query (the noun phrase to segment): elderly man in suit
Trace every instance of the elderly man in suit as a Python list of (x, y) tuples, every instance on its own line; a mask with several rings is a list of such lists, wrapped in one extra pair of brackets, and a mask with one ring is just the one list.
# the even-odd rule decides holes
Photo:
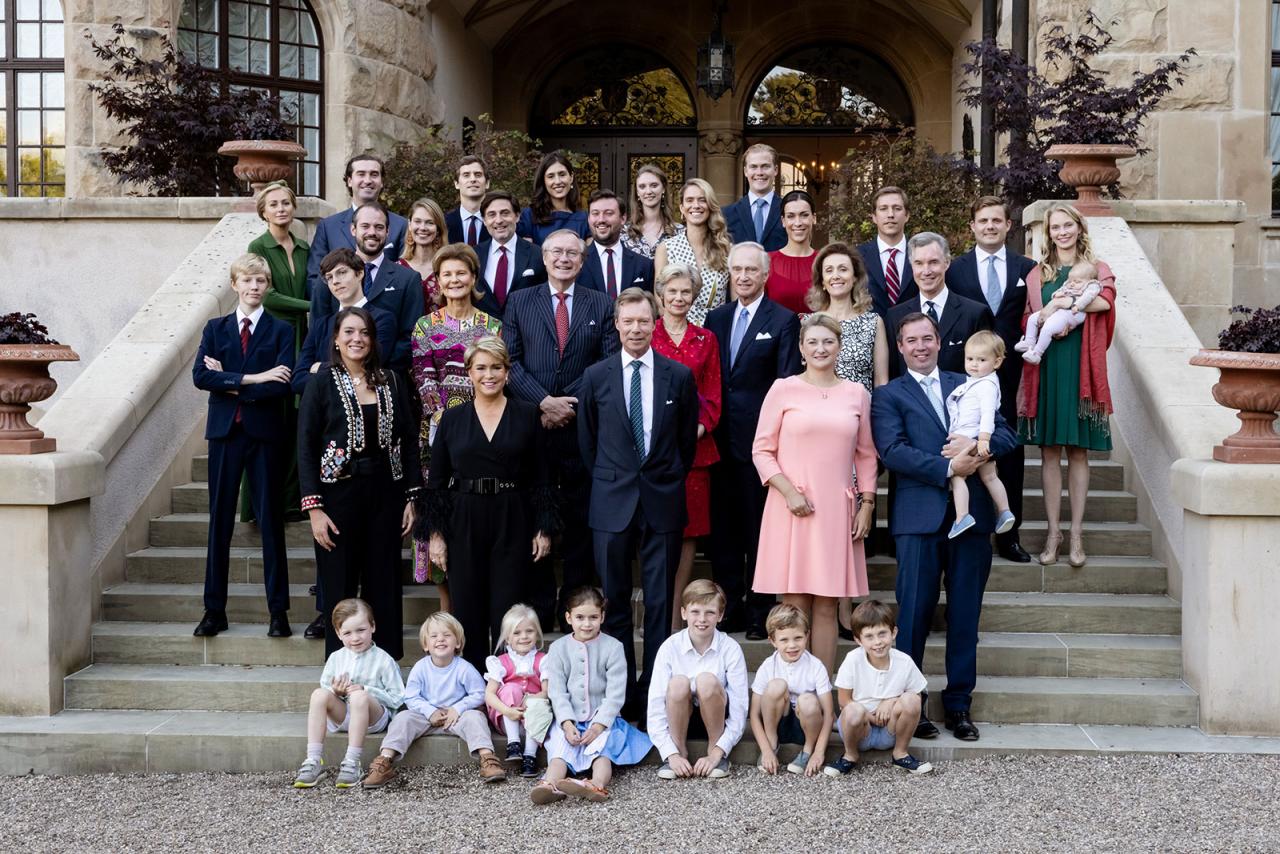
[(871, 218), (877, 229), (877, 238), (858, 245), (858, 250), (862, 257), (868, 273), (868, 286), (876, 312), (883, 318), (887, 317), (891, 308), (901, 302), (909, 301), (918, 293), (908, 255), (905, 229), (910, 217), (906, 192), (895, 186), (883, 186), (873, 196)]
[[(395, 263), (385, 251), (389, 221), (388, 212), (376, 202), (359, 206), (351, 221), (351, 232), (357, 255), (364, 264), (363, 291), (369, 305), (390, 313), (397, 319), (395, 345), (385, 362), (392, 369), (407, 370), (410, 364), (412, 334), (417, 322), (424, 312), (424, 301), (421, 280), (413, 270)], [(336, 312), (339, 306), (326, 284), (321, 279), (311, 298), (311, 315), (314, 323)]]
[(588, 204), (588, 224), (592, 238), (579, 282), (585, 286), (604, 292), (612, 299), (616, 299), (621, 290), (635, 286), (652, 292), (654, 284), (654, 261), (624, 247), (619, 239), (626, 222), (627, 204), (610, 189), (598, 189), (591, 194)]
[(775, 188), (778, 172), (778, 158), (776, 149), (761, 142), (749, 147), (743, 155), (743, 173), (750, 187), (747, 195), (722, 210), (734, 243), (758, 242), (768, 251), (775, 251), (786, 245), (787, 237), (781, 221), (781, 204)]
[[(380, 204), (385, 169), (383, 159), (368, 152), (351, 157), (346, 163), (344, 178), (351, 201), (349, 208), (319, 220), (311, 246), (307, 270), (308, 294), (313, 300), (318, 289), (323, 295), (327, 291), (319, 272), (320, 261), (331, 251), (338, 248), (356, 248), (351, 227), (355, 211), (365, 204)], [(384, 251), (390, 262), (397, 260), (403, 248), (407, 226), (405, 218), (393, 212), (388, 212), (388, 230)]]
[[(930, 232), (922, 232), (913, 236), (907, 243), (910, 262), (919, 291), (917, 296), (902, 302), (890, 309), (887, 320), (887, 328), (892, 335), (906, 316), (918, 312), (927, 315), (938, 326), (940, 334), (938, 364), (945, 371), (964, 374), (964, 344), (972, 334), (981, 329), (990, 330), (994, 323), (991, 311), (984, 302), (978, 302), (950, 292), (946, 285), (946, 272), (950, 264), (949, 246), (943, 236)], [(895, 378), (907, 368), (906, 359), (900, 354), (890, 361), (890, 375)]]
[(474, 155), (466, 155), (460, 159), (456, 172), (455, 186), (459, 195), (459, 205), (447, 212), (445, 216), (449, 243), (464, 242), (475, 248), (491, 237), (483, 220), (483, 200), (490, 187), (486, 167), (482, 159)]
[(726, 631), (747, 630), (748, 639), (765, 639), (764, 621), (775, 600), (752, 591), (766, 489), (761, 483), (751, 455), (762, 402), (775, 380), (800, 372), (799, 317), (764, 295), (764, 286), (768, 277), (769, 255), (759, 243), (750, 242), (733, 245), (728, 262), (736, 300), (710, 311), (705, 327), (716, 335), (720, 352), (722, 395), (721, 417), (714, 434), (721, 461), (711, 466), (711, 560), (714, 579), (726, 592)]
[[(1022, 335), (1022, 319), (1028, 297), (1025, 278), (1035, 266), (1034, 260), (1005, 248), (1011, 224), (1008, 204), (998, 196), (983, 196), (972, 204), (970, 228), (976, 240), (975, 248), (954, 260), (946, 271), (946, 286), (955, 293), (975, 301), (985, 302), (994, 316), (994, 331), (1005, 343), (1005, 359), (998, 371), (1001, 394), (1001, 413), (1009, 425), (1016, 425), (1016, 395), (1022, 371), (1022, 356), (1013, 348)], [(1020, 544), (1019, 529), (1023, 520), (1024, 449), (1020, 444), (1014, 451), (997, 459), (998, 474), (1008, 493), (1010, 508), (1018, 520), (1012, 530), (996, 537), (997, 553), (1013, 562), (1026, 563), (1032, 558)]]
[(508, 297), (516, 290), (546, 281), (547, 273), (539, 250), (528, 241), (522, 240), (515, 234), (519, 211), (514, 196), (505, 191), (492, 191), (486, 194), (480, 204), (480, 211), (486, 225), (489, 237), (476, 248), (481, 274), (498, 309), (494, 314), (501, 319)]
[[(632, 710), (646, 697), (657, 651), (670, 632), (671, 597), (687, 518), (684, 482), (693, 462), (697, 438), (698, 398), (692, 372), (684, 365), (654, 353), (651, 343), (659, 311), (653, 293), (634, 286), (620, 292), (615, 305), (615, 326), (621, 341), (621, 353), (589, 367), (583, 376), (579, 394), (578, 437), (584, 464), (592, 477), (589, 523), (593, 533), (595, 560), (608, 602), (604, 630), (624, 644), (628, 668), (628, 686)], [(637, 685), (631, 602), (633, 551), (639, 555), (644, 603), (644, 644), (642, 677)]]
[[(541, 248), (548, 275), (547, 284), (519, 289), (508, 297), (501, 330), (510, 354), (509, 392), (540, 407), (543, 425), (549, 430), (550, 468), (558, 485), (563, 534), (561, 544), (565, 591), (596, 581), (587, 513), (590, 502), (590, 478), (583, 465), (575, 422), (581, 380), (587, 368), (618, 351), (619, 339), (613, 330), (611, 301), (605, 294), (577, 284), (586, 248), (578, 234), (563, 228), (548, 235)], [(528, 594), (544, 625), (549, 627), (560, 613), (550, 561), (541, 561)]]

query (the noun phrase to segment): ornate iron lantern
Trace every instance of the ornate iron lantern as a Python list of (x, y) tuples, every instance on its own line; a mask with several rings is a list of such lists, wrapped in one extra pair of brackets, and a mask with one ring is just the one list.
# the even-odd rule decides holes
[(714, 100), (718, 100), (725, 92), (734, 90), (734, 47), (724, 39), (721, 28), (722, 15), (727, 11), (727, 2), (722, 1), (717, 6), (713, 19), (712, 30), (705, 44), (699, 47), (697, 62), (697, 86)]

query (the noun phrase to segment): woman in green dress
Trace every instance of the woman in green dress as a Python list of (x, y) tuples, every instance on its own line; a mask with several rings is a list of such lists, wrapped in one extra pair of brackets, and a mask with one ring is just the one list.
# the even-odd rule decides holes
[(1060, 524), (1061, 475), (1060, 464), (1064, 449), (1067, 457), (1068, 489), (1071, 516), (1069, 562), (1075, 568), (1087, 562), (1081, 535), (1089, 482), (1088, 452), (1112, 450), (1109, 423), (1112, 405), (1107, 376), (1106, 351), (1111, 342), (1115, 325), (1115, 276), (1107, 265), (1093, 257), (1086, 222), (1070, 203), (1061, 202), (1050, 205), (1044, 221), (1043, 242), (1047, 255), (1027, 277), (1028, 300), (1027, 313), (1040, 312), (1042, 321), (1053, 308), (1072, 309), (1070, 297), (1053, 297), (1065, 282), (1071, 268), (1077, 261), (1095, 262), (1102, 291), (1085, 309), (1087, 320), (1049, 347), (1038, 366), (1025, 361), (1018, 396), (1019, 434), (1025, 443), (1041, 446), (1043, 486), (1048, 534), (1039, 561), (1043, 566), (1057, 562), (1062, 539)]
[[(256, 202), (258, 216), (267, 223), (267, 231), (249, 244), (248, 251), (264, 258), (270, 271), (272, 286), (264, 300), (264, 307), (272, 316), (290, 324), (294, 330), (295, 344), (294, 353), (295, 359), (307, 335), (310, 296), (307, 292), (306, 274), (310, 247), (307, 242), (291, 234), (296, 210), (296, 195), (285, 181), (277, 181), (269, 184), (259, 193)], [(283, 495), (285, 519), (298, 520), (306, 517), (301, 513), (295, 448), (297, 417), (296, 397), (289, 395), (287, 406), (288, 430), (286, 454), (289, 461)], [(252, 521), (252, 509), (248, 501), (247, 491), (242, 488), (241, 521)]]

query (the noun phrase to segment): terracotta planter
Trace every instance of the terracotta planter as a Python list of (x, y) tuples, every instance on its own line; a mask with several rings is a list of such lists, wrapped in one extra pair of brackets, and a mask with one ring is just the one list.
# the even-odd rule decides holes
[(1064, 183), (1075, 188), (1077, 192), (1076, 208), (1083, 216), (1114, 216), (1113, 210), (1101, 197), (1102, 188), (1119, 180), (1120, 171), (1116, 164), (1117, 160), (1133, 157), (1137, 152), (1133, 147), (1124, 145), (1060, 144), (1049, 147), (1046, 153), (1047, 159), (1064, 161), (1059, 176)]
[(57, 386), (56, 381), (49, 376), (49, 363), (56, 361), (76, 361), (80, 358), (69, 346), (49, 344), (39, 345), (13, 344), (0, 344), (0, 454), (30, 454), (50, 452), (56, 450), (56, 441), (26, 421), (31, 403), (43, 401), (52, 396)]
[(254, 140), (233, 140), (225, 143), (217, 150), (220, 155), (237, 157), (238, 161), (232, 170), (237, 177), (248, 182), (255, 193), (261, 190), (265, 185), (274, 181), (287, 180), (294, 172), (292, 161), (299, 159), (307, 153), (302, 145), (292, 141)]
[(1280, 463), (1280, 436), (1273, 427), (1280, 405), (1280, 354), (1234, 352), (1219, 350), (1202, 350), (1189, 361), (1193, 365), (1220, 368), (1220, 380), (1212, 388), (1214, 399), (1223, 406), (1236, 410), (1242, 428), (1213, 449), (1213, 459), (1229, 463)]

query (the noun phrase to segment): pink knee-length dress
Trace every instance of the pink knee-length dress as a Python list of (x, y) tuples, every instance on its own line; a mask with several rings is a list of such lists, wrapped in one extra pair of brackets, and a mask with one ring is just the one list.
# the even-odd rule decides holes
[(877, 473), (877, 459), (870, 426), (870, 396), (862, 385), (847, 380), (830, 387), (818, 387), (797, 376), (776, 380), (763, 402), (753, 447), (753, 460), (763, 483), (781, 472), (812, 504), (815, 512), (802, 518), (792, 515), (781, 492), (769, 488), (764, 511), (753, 588), (763, 594), (804, 594), (831, 597), (862, 596), (868, 592), (864, 545), (852, 540), (852, 526), (857, 507), (854, 477), (861, 490), (873, 491)]

